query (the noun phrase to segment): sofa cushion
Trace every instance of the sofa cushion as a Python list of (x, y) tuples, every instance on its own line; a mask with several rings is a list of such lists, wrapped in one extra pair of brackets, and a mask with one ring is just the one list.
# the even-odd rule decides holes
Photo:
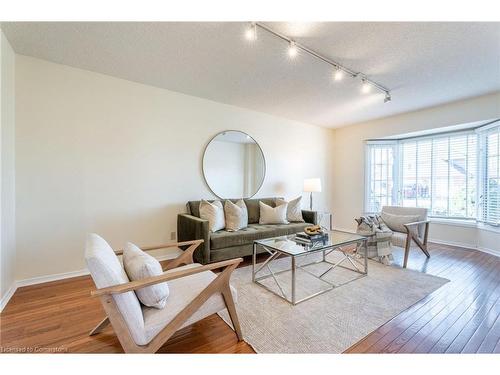
[(288, 235), (300, 232), (306, 227), (312, 225), (308, 223), (292, 223), (288, 224), (267, 225), (253, 224), (249, 224), (249, 226), (236, 232), (230, 232), (223, 230), (211, 234), (210, 243), (210, 249), (220, 249), (228, 247), (246, 245), (250, 244), (255, 240), (268, 238), (285, 235)]
[(287, 203), (284, 199), (278, 198), (276, 200), (276, 205), (281, 205), (286, 203), (288, 204), (287, 209), (287, 221), (292, 222), (304, 222), (301, 206), (301, 201), (302, 197), (300, 195), (298, 198), (291, 200)]
[(237, 231), (248, 226), (248, 214), (246, 205), (242, 199), (233, 204), (230, 200), (226, 200), (224, 206), (224, 210), (226, 222), (226, 231)]
[[(278, 197), (279, 198), (262, 198), (248, 199), (244, 199), (246, 205), (247, 205), (249, 223), (259, 223), (259, 200), (270, 206), (275, 208), (275, 199), (283, 199)], [(189, 214), (196, 217), (200, 217), (199, 207), (201, 202), (199, 201), (189, 201), (186, 206), (187, 212)], [(230, 199), (231, 202), (236, 203), (239, 199)], [(208, 202), (214, 202), (214, 200), (208, 200)]]
[(275, 207), (276, 205), (275, 203), (277, 198), (262, 198), (260, 199), (246, 199), (245, 202), (247, 206), (248, 214), (248, 223), (251, 224), (257, 224), (259, 223), (260, 215), (260, 209), (259, 202), (262, 202), (267, 205), (271, 207)]
[(225, 228), (225, 218), (223, 206), (221, 201), (208, 202), (204, 200), (202, 200), (199, 207), (200, 219), (208, 220), (209, 224), (209, 231), (214, 232)]
[(288, 202), (275, 207), (272, 207), (262, 202), (259, 202), (260, 212), (259, 224), (288, 224), (287, 218), (287, 212)]

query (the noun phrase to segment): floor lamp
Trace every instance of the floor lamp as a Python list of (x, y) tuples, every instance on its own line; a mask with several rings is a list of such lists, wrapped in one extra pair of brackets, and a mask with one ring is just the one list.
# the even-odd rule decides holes
[(304, 182), (304, 192), (309, 192), (310, 194), (310, 210), (314, 209), (313, 208), (313, 198), (312, 196), (313, 192), (320, 192), (322, 191), (321, 186), (321, 182), (320, 178), (313, 178), (311, 179), (305, 179)]

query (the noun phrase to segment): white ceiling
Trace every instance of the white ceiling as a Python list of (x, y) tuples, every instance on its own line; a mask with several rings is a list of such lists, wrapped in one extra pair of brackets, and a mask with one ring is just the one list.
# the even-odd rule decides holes
[(301, 53), (292, 61), (287, 55), (285, 42), (260, 30), (256, 41), (250, 44), (243, 36), (247, 23), (138, 23), (76, 23), (2, 23), (2, 28), (14, 49), (18, 53), (234, 105), (326, 127), (335, 127), (409, 111), (500, 90), (500, 23), (378, 23), (374, 22), (280, 23), (265, 24), (355, 71), (363, 72), (370, 78), (391, 89), (392, 101), (384, 105), (382, 93), (360, 94), (360, 81), (346, 78), (340, 82), (333, 82), (329, 65)]

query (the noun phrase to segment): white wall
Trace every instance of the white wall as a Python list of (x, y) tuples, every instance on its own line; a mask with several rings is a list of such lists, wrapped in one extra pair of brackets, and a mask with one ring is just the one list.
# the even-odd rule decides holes
[[(335, 226), (339, 228), (351, 229), (355, 227), (353, 218), (363, 213), (364, 201), (364, 166), (365, 158), (364, 141), (368, 139), (374, 139), (417, 131), (455, 125), (500, 117), (500, 93), (483, 96), (395, 116), (336, 129), (334, 133), (333, 161), (334, 165), (333, 210), (335, 214)], [(439, 241), (497, 250), (500, 242), (500, 234), (495, 232), (479, 230), (474, 228), (433, 223), (430, 230), (430, 238)]]
[(12, 287), (15, 279), (14, 268), (15, 270), (15, 151), (14, 147), (15, 143), (15, 55), (9, 43), (2, 32), (0, 30), (0, 48), (1, 52), (0, 57), (1, 65), (0, 84), (1, 88), (0, 92), (1, 134), (1, 219), (0, 241), (1, 245), (0, 256), (0, 271), (1, 275), (0, 282), (0, 310), (3, 306), (3, 304), (8, 298), (8, 294)]
[[(84, 268), (83, 254), (85, 234), (89, 232), (101, 233), (116, 249), (129, 240), (142, 245), (170, 242), (170, 233), (176, 231), (176, 213), (183, 212), (186, 200), (213, 197), (201, 176), (201, 158), (207, 142), (218, 132), (229, 129), (243, 130), (260, 143), (266, 157), (267, 177), (257, 197), (278, 195), (293, 198), (301, 194), (304, 178), (321, 177), (325, 192), (314, 196), (317, 209), (331, 209), (334, 213), (334, 225), (338, 228), (354, 228), (353, 219), (363, 212), (364, 180), (364, 140), (425, 129), (446, 126), (500, 116), (500, 93), (338, 129), (334, 131), (107, 76), (24, 56), (16, 55), (16, 123), (15, 146), (16, 168), (16, 235), (17, 247), (15, 276), (17, 280), (80, 270)], [(470, 246), (489, 248), (499, 243), (497, 233), (439, 224), (433, 224), (430, 237), (447, 242), (470, 242)]]
[[(16, 277), (20, 279), (84, 269), (83, 253), (85, 235), (89, 232), (98, 232), (115, 247), (121, 247), (127, 239), (142, 245), (169, 242), (171, 232), (176, 231), (176, 214), (183, 211), (187, 200), (212, 197), (201, 175), (201, 158), (206, 143), (218, 132), (229, 129), (241, 130), (252, 136), (262, 147), (267, 163), (266, 179), (257, 197), (282, 195), (291, 199), (301, 194), (304, 177), (321, 177), (326, 191), (331, 189), (331, 141), (332, 131), (309, 125), (86, 71), (18, 55), (16, 59), (16, 104), (17, 262)], [(315, 201), (325, 209), (331, 207), (328, 194), (317, 194)]]

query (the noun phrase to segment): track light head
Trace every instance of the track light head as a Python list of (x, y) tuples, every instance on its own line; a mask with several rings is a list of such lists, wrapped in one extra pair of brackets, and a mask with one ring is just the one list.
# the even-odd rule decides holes
[(330, 69), (333, 68), (331, 80), (338, 81), (342, 80), (345, 76), (356, 79), (356, 81), (361, 80), (360, 93), (367, 94), (375, 90), (379, 93), (384, 95), (384, 103), (390, 102), (392, 98), (389, 89), (376, 82), (369, 79), (367, 77), (363, 72), (357, 72), (329, 58), (318, 53), (302, 44), (298, 44), (289, 37), (274, 30), (264, 23), (256, 22), (249, 22), (246, 29), (245, 28), (244, 36), (249, 42), (253, 42), (258, 38), (257, 29), (258, 28), (260, 32), (268, 33), (282, 41), (286, 41), (289, 45), (287, 51), (288, 57), (292, 59), (296, 58), (300, 51), (302, 56), (311, 56), (329, 65)]
[(297, 55), (298, 51), (296, 44), (294, 41), (290, 41), (289, 45), (288, 52), (289, 57), (293, 58)]
[(344, 72), (338, 67), (337, 67), (334, 72), (333, 77), (335, 81), (339, 81), (342, 80), (343, 76), (344, 76)]
[(369, 93), (371, 90), (371, 86), (368, 81), (365, 80), (367, 79), (362, 79), (362, 83), (361, 92), (365, 94)]
[(252, 22), (251, 22), (245, 32), (245, 38), (250, 41), (253, 41), (257, 39), (257, 32), (256, 23)]

